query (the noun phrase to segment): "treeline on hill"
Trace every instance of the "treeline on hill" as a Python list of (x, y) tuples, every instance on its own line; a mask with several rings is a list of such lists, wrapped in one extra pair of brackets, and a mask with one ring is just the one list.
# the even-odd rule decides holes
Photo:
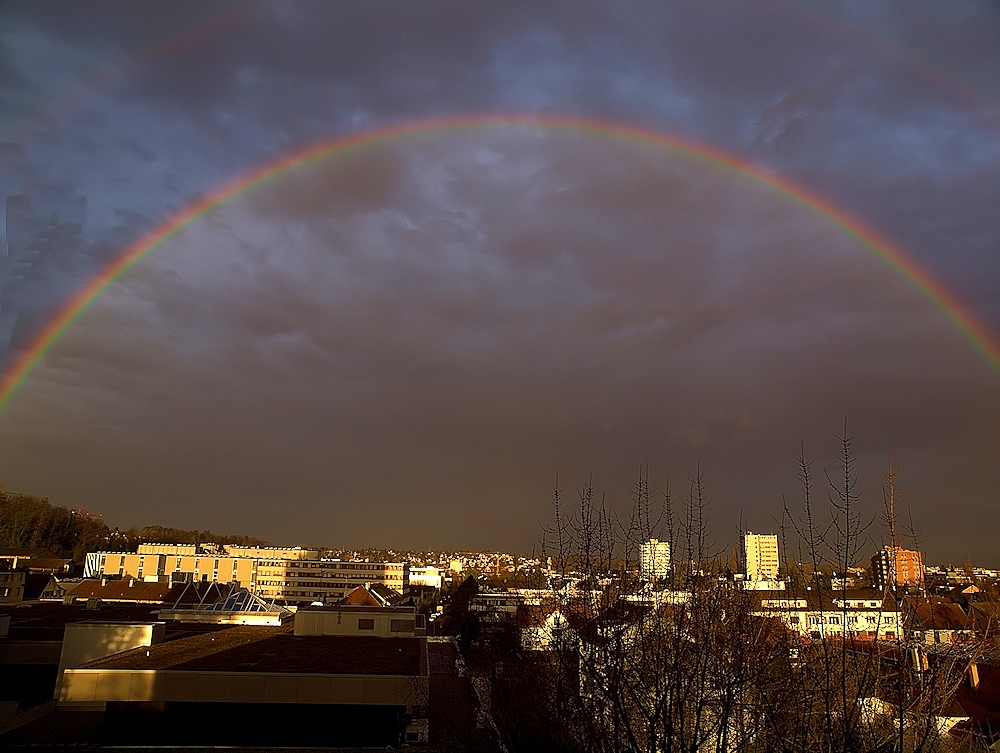
[(135, 551), (141, 543), (201, 543), (208, 542), (254, 546), (266, 546), (268, 542), (254, 537), (239, 535), (220, 535), (207, 530), (201, 531), (159, 526), (133, 527), (125, 531), (110, 529), (104, 521), (84, 515), (77, 515), (67, 508), (52, 504), (44, 498), (0, 490), (0, 548), (46, 548), (59, 556), (81, 562), (88, 551)]

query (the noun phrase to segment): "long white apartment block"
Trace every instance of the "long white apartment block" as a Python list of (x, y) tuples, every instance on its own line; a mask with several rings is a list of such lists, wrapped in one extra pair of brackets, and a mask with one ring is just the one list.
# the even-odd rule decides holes
[(140, 581), (198, 581), (231, 584), (245, 588), (265, 599), (291, 603), (313, 602), (332, 603), (360, 585), (380, 584), (400, 592), (404, 589), (404, 563), (348, 561), (319, 558), (319, 550), (292, 548), (246, 547), (223, 545), (190, 545), (144, 544), (135, 552), (93, 552), (87, 554), (84, 577), (133, 578)]

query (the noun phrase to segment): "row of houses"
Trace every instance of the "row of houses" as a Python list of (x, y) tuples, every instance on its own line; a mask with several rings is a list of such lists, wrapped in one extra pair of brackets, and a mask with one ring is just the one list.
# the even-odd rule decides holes
[[(490, 665), (490, 655), (508, 645), (510, 635), (517, 635), (522, 652), (540, 657), (525, 666), (561, 674), (561, 688), (578, 688), (579, 696), (600, 706), (599, 700), (626, 691), (630, 698), (659, 692), (671, 679), (657, 674), (656, 658), (678, 662), (690, 646), (691, 656), (719, 650), (720, 661), (705, 665), (717, 669), (733, 660), (728, 651), (758, 651), (774, 660), (780, 653), (793, 668), (809, 662), (813, 672), (825, 666), (818, 657), (846, 654), (849, 666), (867, 666), (886, 681), (865, 686), (867, 695), (859, 699), (871, 727), (890, 724), (902, 714), (907, 730), (916, 723), (912, 709), (900, 711), (894, 681), (922, 700), (911, 705), (932, 716), (937, 735), (955, 730), (947, 745), (970, 736), (991, 743), (1000, 738), (1000, 655), (990, 649), (998, 612), (989, 603), (975, 602), (965, 605), (947, 598), (894, 594), (872, 588), (832, 591), (744, 591), (737, 586), (708, 580), (701, 593), (641, 591), (609, 599), (609, 592), (549, 592), (548, 597), (509, 591), (480, 590), (469, 601), (469, 613), (477, 618), (478, 634), (471, 644), (480, 648), (475, 680), (487, 696), (513, 672), (511, 654), (505, 653), (497, 666)], [(509, 689), (497, 695), (497, 701), (508, 704), (497, 717), (511, 716)], [(704, 628), (708, 614), (723, 628)], [(652, 695), (644, 708), (660, 707)], [(708, 679), (725, 684), (727, 677)], [(710, 606), (717, 598), (724, 607)]]
[[(818, 640), (846, 638), (879, 641), (915, 641), (927, 644), (951, 643), (972, 640), (995, 632), (1000, 625), (1000, 609), (990, 602), (961, 602), (948, 597), (907, 595), (897, 597), (891, 591), (863, 588), (837, 591), (748, 591), (752, 614), (758, 617), (775, 619), (793, 634), (803, 639)], [(469, 608), (486, 622), (516, 620), (525, 633), (525, 646), (542, 647), (550, 645), (553, 626), (571, 626), (578, 607), (568, 608), (566, 603), (582, 604), (583, 592), (574, 591), (570, 597), (543, 590), (521, 590), (503, 591), (483, 590), (472, 599)], [(629, 603), (645, 607), (682, 606), (692, 598), (689, 592), (647, 590), (622, 597)], [(592, 615), (594, 608), (590, 607), (582, 611)]]

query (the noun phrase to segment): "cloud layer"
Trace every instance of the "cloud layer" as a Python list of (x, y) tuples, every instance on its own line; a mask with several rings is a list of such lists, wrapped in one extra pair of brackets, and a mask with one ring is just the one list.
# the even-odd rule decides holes
[[(668, 476), (680, 496), (700, 460), (713, 496), (713, 528), (721, 547), (733, 539), (738, 513), (754, 529), (772, 527), (783, 497), (796, 499), (795, 458), (803, 441), (817, 468), (833, 468), (845, 414), (856, 439), (863, 499), (873, 513), (881, 502), (881, 469), (893, 451), (931, 558), (990, 557), (989, 525), (997, 516), (998, 377), (941, 313), (886, 264), (823, 218), (762, 185), (677, 153), (569, 130), (498, 127), (422, 135), (320, 162), (250, 191), (184, 229), (124, 278), (73, 326), (0, 417), (0, 473), (6, 485), (95, 509), (121, 525), (146, 522), (240, 530), (289, 543), (532, 548), (556, 473), (570, 489), (591, 474), (621, 509), (641, 463), (661, 490)], [(6, 5), (0, 14), (3, 192), (29, 198), (35, 215), (57, 212), (63, 234), (39, 241), (49, 217), (39, 218), (0, 289), (8, 362), (68, 295), (145, 230), (219, 185), (312, 141), (431, 115), (507, 110), (602, 117), (672, 132), (742, 155), (828, 198), (895, 241), (999, 332), (1000, 116), (995, 88), (1000, 19), (989, 3), (955, 4), (943, 18), (936, 6), (813, 7), (809, 4), (674, 4), (639, 12), (608, 4), (365, 3), (281, 3), (155, 8), (113, 3), (46, 14), (38, 3)]]

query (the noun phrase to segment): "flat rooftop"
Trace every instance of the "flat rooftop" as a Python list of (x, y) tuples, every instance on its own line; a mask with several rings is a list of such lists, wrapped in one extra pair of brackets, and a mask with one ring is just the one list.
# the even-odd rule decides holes
[(256, 626), (236, 626), (215, 632), (199, 634), (125, 652), (81, 665), (80, 669), (179, 670), (190, 671), (314, 673), (322, 674), (420, 675), (424, 648), (420, 638), (389, 638), (342, 636), (295, 636), (291, 624), (280, 627)]
[[(157, 613), (161, 607), (150, 605), (102, 605), (99, 609), (89, 610), (82, 604), (65, 604), (53, 602), (6, 605), (0, 608), (0, 614), (10, 614), (11, 622), (8, 637), (1, 640), (62, 641), (65, 627), (69, 623), (86, 621), (101, 622), (143, 622), (160, 621)], [(198, 632), (216, 631), (229, 627), (221, 625), (166, 622), (166, 641)]]

